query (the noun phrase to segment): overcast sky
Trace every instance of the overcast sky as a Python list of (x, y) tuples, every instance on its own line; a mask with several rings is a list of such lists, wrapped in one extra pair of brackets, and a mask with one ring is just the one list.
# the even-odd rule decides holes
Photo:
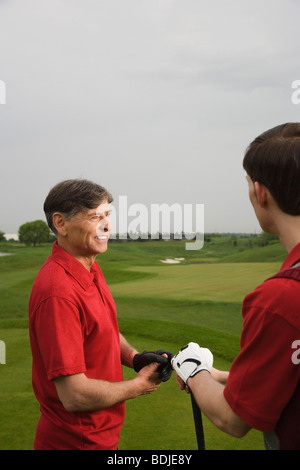
[(6, 104), (0, 104), (0, 155), (1, 161), (0, 202), (0, 231), (16, 233), (20, 225), (28, 221), (44, 219), (43, 202), (50, 188), (63, 179), (76, 177), (92, 179), (108, 188), (112, 192), (117, 206), (119, 196), (127, 195), (129, 204), (205, 204), (205, 232), (261, 232), (250, 206), (242, 161), (245, 148), (262, 131), (284, 122), (300, 120), (300, 106), (292, 103), (292, 82), (300, 78), (300, 2), (295, 0), (0, 0), (0, 79), (6, 83)]

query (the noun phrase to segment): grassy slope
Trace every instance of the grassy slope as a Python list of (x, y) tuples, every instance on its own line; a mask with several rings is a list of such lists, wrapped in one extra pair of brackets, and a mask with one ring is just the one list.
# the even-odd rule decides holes
[[(116, 301), (120, 328), (127, 338), (140, 349), (155, 349), (163, 347), (175, 352), (185, 343), (192, 340), (200, 342), (211, 348), (215, 356), (215, 366), (227, 369), (238, 351), (241, 326), (240, 303), (245, 293), (278, 269), (285, 254), (279, 244), (241, 251), (244, 247), (235, 248), (229, 241), (216, 239), (215, 243), (208, 244), (200, 251), (185, 251), (183, 242), (112, 243), (108, 251), (99, 261)], [(11, 256), (0, 257), (0, 339), (6, 342), (8, 364), (0, 366), (1, 400), (5, 405), (0, 412), (0, 449), (31, 449), (39, 410), (31, 388), (31, 359), (27, 326), (27, 307), (31, 286), (38, 270), (51, 252), (51, 246), (31, 248), (5, 244), (0, 246), (0, 251), (15, 253)], [(120, 441), (120, 449), (196, 449), (196, 444), (189, 397), (177, 389), (173, 378), (167, 383), (162, 385), (157, 393), (127, 403), (127, 415)], [(205, 419), (205, 431), (208, 449), (250, 449), (263, 448), (260, 434), (253, 431), (241, 440), (232, 439), (217, 430)], [(164, 265), (159, 259), (185, 257), (180, 265)], [(132, 377), (132, 370), (124, 369), (125, 378)], [(156, 432), (158, 423), (160, 428), (167, 430), (167, 434)], [(183, 432), (178, 435), (178, 422)]]

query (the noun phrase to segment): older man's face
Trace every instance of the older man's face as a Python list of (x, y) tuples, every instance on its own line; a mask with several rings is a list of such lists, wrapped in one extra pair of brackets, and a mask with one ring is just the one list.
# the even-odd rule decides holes
[(72, 254), (75, 256), (94, 256), (107, 250), (107, 245), (111, 229), (111, 226), (109, 218), (110, 214), (110, 208), (108, 202), (104, 200), (97, 208), (79, 212), (71, 219), (67, 222), (67, 231), (68, 243), (72, 250)]

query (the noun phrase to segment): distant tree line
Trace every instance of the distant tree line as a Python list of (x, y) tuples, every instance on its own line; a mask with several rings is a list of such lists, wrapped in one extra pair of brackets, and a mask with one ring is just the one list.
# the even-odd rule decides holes
[[(19, 227), (18, 236), (20, 242), (26, 245), (31, 245), (36, 246), (41, 243), (53, 242), (56, 238), (54, 234), (50, 230), (46, 222), (37, 219), (36, 221), (28, 222)], [(231, 233), (210, 233), (204, 234), (204, 243), (210, 243), (220, 237), (228, 239), (228, 243), (238, 246), (238, 240), (248, 238), (248, 247), (258, 246), (261, 247), (266, 246), (273, 242), (278, 240), (278, 236), (276, 235), (263, 232), (259, 234)], [(110, 238), (112, 242), (136, 241), (145, 242), (150, 240), (154, 241), (157, 240), (190, 240), (190, 238), (183, 233), (167, 234), (160, 233), (154, 234), (149, 234), (139, 233), (135, 234), (131, 233), (123, 234), (117, 234)], [(0, 231), (0, 242), (5, 242), (6, 240), (4, 232)]]

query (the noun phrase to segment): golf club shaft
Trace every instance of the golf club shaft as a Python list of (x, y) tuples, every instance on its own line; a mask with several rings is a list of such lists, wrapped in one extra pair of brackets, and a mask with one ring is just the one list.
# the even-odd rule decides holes
[(198, 450), (205, 450), (205, 443), (203, 426), (202, 417), (201, 411), (197, 404), (195, 399), (192, 393), (191, 394), (191, 399), (193, 412), (195, 428), (196, 432), (197, 442), (198, 446)]

